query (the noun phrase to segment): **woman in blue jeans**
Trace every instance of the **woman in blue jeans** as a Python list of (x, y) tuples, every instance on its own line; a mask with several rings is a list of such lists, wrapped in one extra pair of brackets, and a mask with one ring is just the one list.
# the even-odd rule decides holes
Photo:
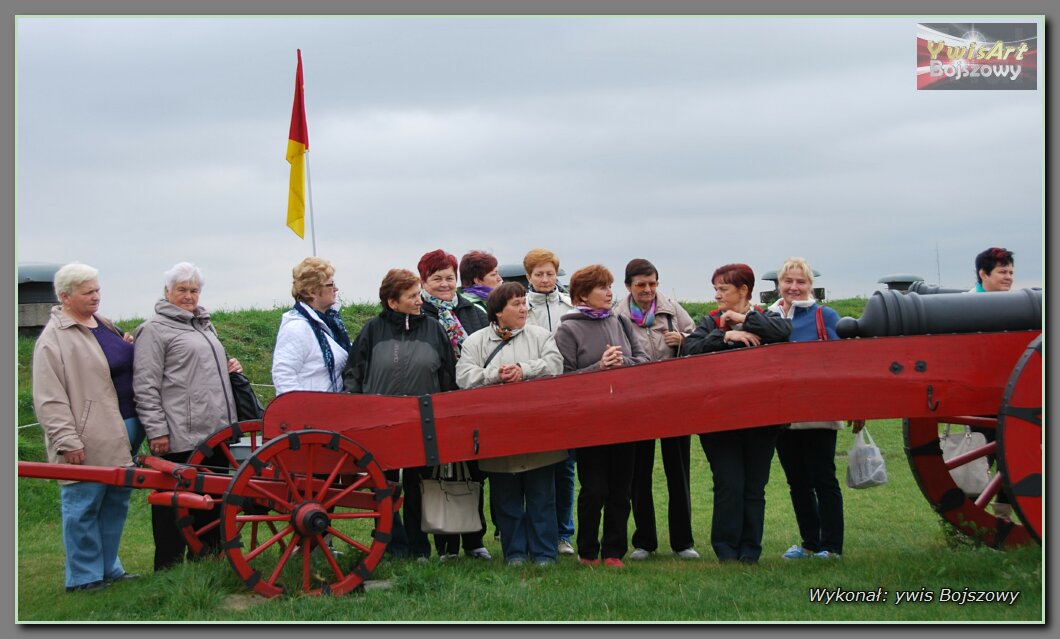
[[(842, 493), (836, 476), (835, 457), (838, 422), (809, 422), (805, 424), (794, 424), (778, 433), (776, 451), (789, 484), (791, 500), (801, 537), (801, 543), (791, 546), (782, 556), (787, 559), (814, 557), (824, 559), (840, 558), (843, 551), (844, 522)], [(791, 333), (789, 338), (791, 342), (837, 339), (835, 331), (838, 315), (833, 309), (818, 305), (813, 296), (813, 271), (803, 258), (793, 257), (785, 261), (778, 273), (779, 300), (769, 308), (791, 321)]]
[[(132, 380), (133, 350), (131, 335), (121, 333), (109, 320), (97, 313), (101, 299), (97, 269), (76, 262), (58, 269), (53, 282), (61, 304), (53, 308), (47, 325), (35, 344), (33, 358), (33, 397), (36, 414), (45, 433), (49, 463), (97, 466), (132, 466), (132, 454), (142, 441), (143, 431), (136, 416)], [(66, 552), (65, 583), (67, 592), (100, 589), (115, 580), (136, 577), (125, 571), (117, 555), (132, 489), (89, 482), (60, 481), (63, 544)]]
[[(505, 562), (510, 565), (520, 565), (531, 559), (538, 565), (548, 565), (556, 561), (558, 539), (554, 477), (556, 463), (568, 457), (566, 450), (560, 450), (479, 460), (479, 468), (488, 472), (491, 490), (491, 506), (497, 520)], [(516, 383), (534, 378), (559, 374), (562, 370), (563, 360), (552, 335), (547, 329), (527, 324), (526, 290), (520, 283), (506, 282), (492, 290), (485, 302), (490, 326), (473, 334), (464, 343), (461, 357), (456, 364), (457, 383), (463, 389), (501, 383)]]

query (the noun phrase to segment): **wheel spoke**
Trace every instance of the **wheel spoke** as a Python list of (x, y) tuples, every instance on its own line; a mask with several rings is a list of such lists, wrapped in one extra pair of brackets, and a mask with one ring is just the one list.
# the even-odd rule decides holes
[(271, 546), (281, 541), (283, 537), (290, 533), (294, 532), (293, 526), (287, 526), (281, 531), (261, 544), (261, 545), (247, 553), (245, 556), (248, 562), (254, 559)]
[(330, 499), (324, 503), (324, 508), (329, 509), (335, 506), (342, 498), (365, 485), (370, 480), (370, 476), (366, 474), (360, 477), (349, 486), (341, 490)]
[(985, 456), (992, 454), (996, 451), (997, 446), (996, 442), (991, 442), (967, 452), (949, 459), (944, 464), (947, 470), (951, 470), (959, 466), (962, 466)]
[(329, 527), (327, 530), (328, 533), (366, 554), (370, 552), (370, 548), (362, 544), (333, 527)]
[(1002, 475), (998, 472), (991, 479), (984, 490), (974, 502), (977, 508), (985, 508), (999, 491), (1002, 483)]
[(247, 488), (256, 492), (261, 496), (272, 501), (281, 506), (288, 511), (293, 510), (294, 506), (288, 501), (272, 492), (271, 490), (267, 490), (261, 483), (252, 481), (248, 483)]
[(288, 470), (281, 456), (277, 454), (275, 461), (282, 477), (287, 483), (296, 501), (302, 501), (302, 494), (298, 489), (292, 475)]
[(376, 519), (380, 517), (382, 513), (375, 511), (371, 512), (357, 512), (333, 513), (330, 515), (330, 519), (335, 520), (368, 519)]
[(322, 501), (337, 476), (344, 466), (346, 462), (350, 457), (349, 453), (344, 453), (335, 464), (330, 473), (323, 483), (320, 490), (316, 495), (315, 499), (318, 501)]
[(267, 582), (271, 585), (275, 586), (276, 582), (290, 558), (296, 546), (292, 543), (285, 546), (277, 563)]

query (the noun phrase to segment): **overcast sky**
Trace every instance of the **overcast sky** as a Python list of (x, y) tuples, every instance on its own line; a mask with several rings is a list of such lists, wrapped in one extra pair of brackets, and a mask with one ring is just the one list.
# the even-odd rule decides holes
[(642, 256), (656, 262), (663, 291), (685, 301), (713, 299), (709, 276), (721, 264), (746, 261), (759, 277), (792, 255), (804, 256), (822, 274), (817, 283), (833, 298), (872, 294), (881, 275), (907, 271), (944, 286), (968, 288), (974, 284), (973, 255), (988, 246), (1004, 246), (1016, 253), (1016, 286), (1041, 286), (1043, 255), (1043, 92), (1036, 91), (916, 91), (916, 23), (942, 21), (932, 18), (516, 17), (20, 18), (17, 22), (17, 261), (88, 263), (100, 269), (105, 316), (147, 317), (162, 290), (162, 272), (181, 259), (198, 263), (207, 278), (201, 302), (210, 309), (290, 305), (290, 268), (312, 252), (309, 231), (302, 241), (285, 226), (289, 167), (284, 158), (291, 111), (297, 48), (303, 52), (317, 254), (333, 262), (343, 302), (375, 301), (381, 276), (391, 267), (413, 268), (422, 253), (439, 247), (459, 256), (471, 249), (491, 250), (502, 263), (516, 263), (532, 247), (552, 248), (568, 273), (589, 263), (605, 263), (620, 281), (627, 260)]

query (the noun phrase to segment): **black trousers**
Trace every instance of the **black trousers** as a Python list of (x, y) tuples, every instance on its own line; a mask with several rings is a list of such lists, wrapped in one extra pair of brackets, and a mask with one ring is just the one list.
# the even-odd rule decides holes
[(783, 428), (777, 437), (776, 450), (788, 482), (794, 512), (802, 539), (801, 546), (812, 552), (826, 550), (842, 555), (844, 532), (843, 500), (835, 469), (835, 455), (837, 431), (829, 429), (790, 430)]
[[(188, 547), (186, 540), (176, 518), (177, 509), (167, 506), (153, 506), (151, 508), (153, 540), (155, 545), (154, 562), (154, 571), (160, 571), (183, 561), (186, 555), (189, 560), (196, 558)], [(220, 506), (210, 510), (189, 509), (192, 525), (197, 529), (219, 519), (221, 513)], [(218, 554), (220, 546), (220, 525), (200, 535), (200, 539), (204, 545), (202, 555)], [(216, 452), (203, 460), (203, 465), (227, 468), (229, 464), (227, 458)], [(185, 463), (193, 451), (165, 453), (159, 457), (175, 463)]]
[[(446, 554), (453, 555), (458, 554), (461, 545), (466, 553), (483, 546), (483, 540), (486, 528), (484, 513), (484, 490), (480, 490), (478, 504), (478, 513), (482, 526), (477, 532), (457, 534), (434, 534), (435, 547), (439, 557)], [(486, 478), (486, 474), (480, 470), (476, 461), (470, 459), (467, 463), (471, 478), (476, 481), (483, 482)]]
[(778, 433), (778, 426), (718, 432), (700, 435), (700, 442), (710, 465), (713, 479), (713, 505), (711, 535), (712, 548), (720, 561), (756, 561), (760, 558), (765, 514), (765, 492)]
[[(604, 558), (622, 558), (628, 549), (627, 528), (631, 507), (630, 496), (636, 443), (621, 443), (577, 449), (577, 474), (581, 486), (577, 499), (577, 521), (576, 542), (579, 556), (584, 559), (596, 559), (599, 554)], [(600, 538), (601, 510), (603, 515), (603, 534)]]
[[(661, 451), (668, 492), (667, 510), (670, 547), (675, 553), (692, 547), (694, 543), (691, 524), (690, 487), (689, 473), (690, 465), (690, 435), (660, 439)], [(632, 539), (632, 546), (652, 552), (658, 549), (658, 544), (652, 483), (656, 444), (654, 439), (635, 443), (635, 454), (631, 493), (631, 501), (635, 530)]]

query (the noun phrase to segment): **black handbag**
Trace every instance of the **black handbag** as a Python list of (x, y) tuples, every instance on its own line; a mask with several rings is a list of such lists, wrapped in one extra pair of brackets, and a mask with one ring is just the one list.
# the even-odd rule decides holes
[(237, 411), (237, 417), (239, 421), (255, 420), (263, 418), (264, 410), (260, 404), (248, 378), (243, 373), (230, 372), (230, 380)]

